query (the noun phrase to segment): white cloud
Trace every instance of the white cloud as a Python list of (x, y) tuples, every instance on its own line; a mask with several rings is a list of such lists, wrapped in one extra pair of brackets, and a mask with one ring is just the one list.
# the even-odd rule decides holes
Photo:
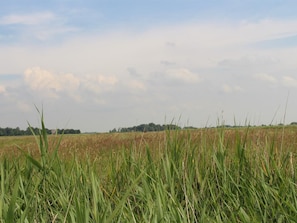
[(55, 98), (59, 98), (58, 93), (64, 91), (70, 93), (70, 94), (78, 88), (80, 84), (80, 80), (72, 74), (61, 74), (59, 75), (51, 72), (47, 70), (42, 69), (38, 67), (32, 67), (34, 68), (29, 68), (25, 70), (24, 74), (24, 78), (25, 82), (32, 90), (37, 91), (49, 97)]
[(0, 94), (5, 94), (6, 93), (6, 89), (5, 86), (0, 85)]
[(227, 84), (223, 84), (222, 89), (224, 93), (229, 93), (240, 92), (244, 90), (239, 86), (231, 86)]
[[(109, 73), (118, 75), (131, 66), (144, 75), (148, 76), (153, 72), (157, 72), (165, 68), (164, 64), (170, 64), (170, 68), (175, 69), (179, 67), (184, 67), (191, 71), (200, 68), (210, 68), (216, 66), (220, 60), (225, 62), (225, 66), (233, 67), (235, 62), (237, 61), (237, 67), (247, 66), (251, 65), (256, 68), (265, 65), (265, 69), (276, 62), (281, 63), (290, 63), (292, 67), (296, 63), (293, 59), (297, 53), (295, 49), (290, 52), (285, 49), (278, 50), (277, 54), (270, 50), (259, 50), (254, 47), (250, 47), (249, 44), (287, 34), (288, 35), (297, 31), (297, 21), (277, 21), (267, 20), (262, 22), (252, 23), (229, 24), (220, 22), (216, 23), (192, 23), (173, 26), (159, 27), (141, 32), (129, 31), (117, 31), (106, 33), (99, 33), (94, 32), (90, 35), (79, 33), (56, 46), (46, 47), (0, 47), (0, 60), (6, 62), (2, 69), (11, 70), (22, 69), (29, 64), (36, 64), (56, 70), (67, 70), (74, 73), (84, 73), (89, 70), (102, 73)], [(75, 28), (58, 25), (54, 27), (45, 26), (42, 30), (33, 30), (35, 37), (39, 39), (46, 39), (61, 34), (75, 31)], [(15, 65), (15, 58), (20, 58), (18, 63)], [(175, 47), (168, 47), (168, 43), (171, 43)], [(288, 58), (289, 53), (294, 54)]]
[(35, 68), (30, 68), (25, 71), (25, 80), (28, 85), (34, 90), (42, 90), (51, 89), (57, 91), (61, 90), (62, 86), (61, 85), (55, 76), (50, 72), (46, 70), (44, 70), (38, 67), (33, 67)]
[(48, 22), (53, 20), (57, 17), (55, 15), (50, 12), (40, 12), (42, 13), (24, 14), (13, 14), (1, 17), (0, 18), (0, 25), (12, 25), (16, 24), (27, 25), (36, 25)]
[(140, 81), (136, 80), (130, 80), (132, 81), (128, 81), (128, 85), (129, 89), (144, 90), (146, 90), (146, 87), (144, 83)]
[(273, 76), (266, 73), (257, 73), (259, 74), (255, 74), (254, 77), (255, 78), (259, 80), (260, 80), (272, 83), (276, 83), (277, 81), (277, 79)]
[(40, 12), (28, 14), (12, 14), (0, 17), (0, 26), (12, 26), (14, 31), (15, 32), (7, 33), (3, 32), (3, 36), (2, 37), (4, 40), (15, 39), (25, 44), (27, 42), (33, 42), (37, 40), (40, 41), (53, 40), (56, 38), (60, 38), (70, 33), (79, 32), (80, 28), (72, 26), (67, 26), (67, 17), (64, 15), (57, 15), (51, 12), (44, 11), (46, 12)]
[(275, 57), (266, 55), (249, 54), (245, 54), (247, 55), (242, 56), (238, 58), (238, 57), (234, 59), (225, 59), (221, 61), (219, 61), (218, 65), (223, 67), (230, 68), (248, 68), (250, 69), (254, 67), (263, 67), (267, 68), (269, 66), (278, 64), (279, 62)]
[(38, 92), (44, 96), (51, 98), (60, 98), (60, 95), (66, 93), (70, 97), (78, 101), (82, 101), (82, 95), (87, 95), (83, 92), (86, 90), (96, 95), (111, 90), (118, 81), (116, 77), (112, 76), (98, 75), (76, 75), (69, 73), (54, 73), (50, 71), (43, 69), (39, 67), (27, 68), (24, 74), (24, 80), (27, 86), (29, 86), (31, 90)]
[(297, 87), (297, 79), (294, 78), (289, 76), (284, 76), (283, 79), (283, 84), (288, 87)]
[(231, 24), (221, 26), (217, 31), (217, 34), (221, 33), (221, 41), (218, 42), (225, 45), (229, 45), (238, 46), (238, 44), (250, 44), (259, 43), (265, 41), (279, 39), (289, 37), (297, 34), (297, 20), (282, 20), (268, 19), (264, 19), (256, 22), (247, 21), (243, 21), (237, 24), (229, 25)]
[(194, 83), (200, 81), (200, 79), (198, 75), (194, 73), (189, 70), (184, 68), (179, 68), (181, 69), (171, 69), (166, 71), (166, 75), (171, 78), (182, 81), (182, 82), (189, 83)]
[(118, 82), (118, 80), (117, 78), (113, 76), (95, 75), (88, 75), (84, 78), (82, 78), (82, 80), (83, 88), (84, 88), (94, 93), (98, 94), (104, 92), (102, 91), (107, 91), (112, 89), (114, 85)]

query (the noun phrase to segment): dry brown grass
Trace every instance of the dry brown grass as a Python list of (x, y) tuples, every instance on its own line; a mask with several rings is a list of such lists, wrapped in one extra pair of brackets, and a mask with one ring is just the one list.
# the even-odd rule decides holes
[[(284, 128), (278, 127), (264, 127), (238, 128), (228, 128), (224, 129), (214, 128), (209, 128), (193, 130), (182, 130), (178, 131), (177, 137), (186, 137), (199, 147), (211, 148), (220, 144), (219, 141), (222, 140), (223, 146), (231, 152), (236, 150), (237, 141), (245, 142), (247, 148), (255, 150), (255, 152), (265, 154), (272, 144), (275, 151), (292, 152), (294, 158), (297, 153), (297, 127), (293, 126), (288, 126)], [(153, 150), (162, 150), (166, 143), (167, 138), (171, 136), (164, 132), (147, 132), (145, 133), (135, 132), (129, 133), (109, 133), (91, 134), (69, 135), (63, 135), (59, 150), (59, 155), (61, 159), (68, 159), (74, 156), (79, 159), (83, 160), (87, 158), (92, 160), (97, 159), (102, 159), (102, 157), (108, 156), (112, 153), (120, 152), (121, 150), (134, 148), (141, 151), (147, 147)], [(12, 157), (17, 157), (21, 154), (17, 147), (18, 146), (24, 150), (29, 152), (34, 156), (39, 154), (36, 141), (33, 136), (14, 136), (10, 137), (0, 137), (0, 156)], [(55, 143), (57, 142), (60, 136), (50, 135), (48, 137), (50, 148), (54, 148)], [(172, 131), (171, 134), (177, 133)]]

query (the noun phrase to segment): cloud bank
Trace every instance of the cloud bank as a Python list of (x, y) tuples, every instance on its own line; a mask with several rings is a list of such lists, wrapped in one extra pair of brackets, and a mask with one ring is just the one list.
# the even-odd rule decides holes
[[(193, 120), (193, 125), (200, 126), (211, 116), (213, 120), (217, 120), (217, 115), (222, 109), (231, 123), (234, 115), (241, 120), (248, 118), (256, 119), (265, 111), (264, 122), (269, 122), (278, 106), (283, 103), (288, 92), (297, 93), (297, 69), (295, 61), (297, 42), (289, 47), (275, 45), (269, 48), (263, 47), (266, 41), (272, 41), (297, 35), (297, 20), (285, 20), (265, 19), (253, 22), (244, 21), (236, 22), (197, 22), (148, 28), (144, 30), (110, 30), (106, 32), (80, 33), (54, 45), (0, 45), (0, 59), (4, 62), (0, 72), (0, 88), (1, 106), (9, 106), (7, 109), (23, 111), (32, 113), (33, 104), (49, 104), (51, 114), (49, 118), (53, 120), (58, 112), (61, 119), (67, 119), (69, 114), (74, 117), (72, 121), (76, 128), (93, 131), (106, 131), (114, 127), (127, 126), (148, 121), (163, 122), (165, 117), (178, 117), (182, 115), (187, 119)], [(0, 25), (19, 24), (29, 26), (36, 26), (38, 17), (41, 24), (56, 20), (53, 13), (33, 14), (34, 19), (27, 15), (11, 15), (0, 18)], [(20, 74), (17, 78), (9, 80), (1, 78), (5, 74)], [(294, 115), (288, 114), (289, 118), (294, 119)], [(12, 101), (18, 102), (11, 106)], [(264, 104), (269, 107), (268, 112)], [(70, 27), (65, 26), (65, 31)]]

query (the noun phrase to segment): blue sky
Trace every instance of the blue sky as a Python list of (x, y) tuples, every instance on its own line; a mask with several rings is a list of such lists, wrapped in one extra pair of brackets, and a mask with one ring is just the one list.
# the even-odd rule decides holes
[(216, 125), (220, 119), (228, 124), (244, 124), (248, 122), (255, 125), (297, 121), (296, 113), (297, 75), (297, 30), (296, 1), (283, 0), (241, 1), (237, 0), (205, 1), (184, 0), (160, 1), (111, 0), (97, 1), (82, 0), (78, 1), (49, 0), (0, 1), (0, 126), (27, 128), (27, 121), (34, 125), (38, 125), (38, 117), (35, 106), (44, 108), (46, 123), (49, 128), (74, 128), (89, 132), (104, 132), (114, 128), (131, 126), (152, 122), (163, 124), (175, 120), (180, 126), (191, 125), (199, 127)]

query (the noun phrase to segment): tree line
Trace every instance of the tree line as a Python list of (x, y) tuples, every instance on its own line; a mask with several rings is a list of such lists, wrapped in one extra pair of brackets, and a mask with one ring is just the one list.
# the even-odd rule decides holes
[[(118, 128), (118, 129), (115, 128), (109, 131), (110, 133), (123, 132), (144, 132), (161, 131), (168, 130), (187, 129), (198, 129), (195, 127), (191, 126), (187, 126), (182, 128), (176, 125), (172, 124), (167, 124), (163, 125), (151, 123), (147, 124), (143, 124), (131, 127)], [(245, 127), (247, 126), (237, 125), (229, 125), (223, 124), (225, 125), (214, 126), (216, 127), (209, 127), (212, 128), (236, 128)], [(293, 126), (297, 126), (297, 122), (291, 122), (289, 125)], [(281, 122), (278, 126), (283, 125)], [(264, 127), (267, 125), (262, 125), (260, 126)], [(271, 126), (273, 125), (269, 125), (267, 126)]]
[[(182, 129), (182, 128), (176, 125), (172, 124), (164, 124), (162, 125), (158, 124), (150, 123), (148, 124), (142, 124), (135, 126), (131, 127), (119, 128), (118, 129), (114, 128), (114, 129), (109, 131), (110, 133), (117, 132), (149, 132), (156, 131), (173, 130)], [(184, 127), (184, 129), (194, 129), (194, 127)]]
[[(22, 130), (18, 127), (14, 128), (7, 127), (5, 128), (1, 128), (0, 126), (0, 136), (16, 136), (29, 135), (33, 135), (32, 131), (34, 134), (38, 134), (40, 130), (39, 128), (31, 127), (27, 127), (27, 129), (26, 130)], [(47, 134), (80, 134), (81, 132), (80, 130), (70, 129), (56, 129), (54, 130), (46, 129)]]

